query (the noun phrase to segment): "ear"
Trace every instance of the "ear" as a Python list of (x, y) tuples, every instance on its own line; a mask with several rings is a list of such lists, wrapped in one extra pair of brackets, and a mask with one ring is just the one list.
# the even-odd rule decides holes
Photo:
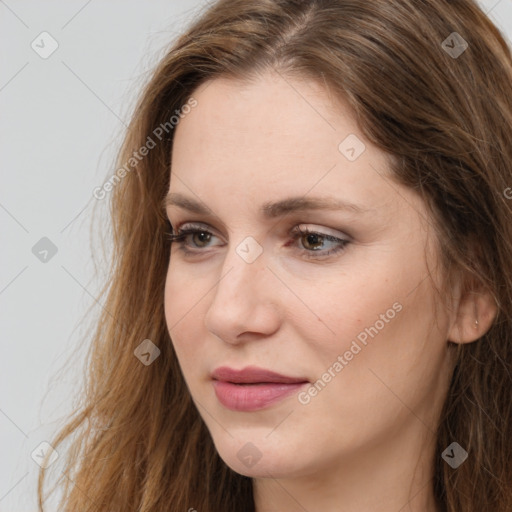
[(488, 290), (484, 289), (482, 283), (478, 283), (472, 278), (470, 286), (463, 286), (463, 292), (459, 293), (459, 297), (455, 304), (455, 313), (448, 334), (448, 340), (458, 344), (466, 343), (470, 343), (479, 339), (489, 330), (497, 313), (497, 305), (493, 296)]

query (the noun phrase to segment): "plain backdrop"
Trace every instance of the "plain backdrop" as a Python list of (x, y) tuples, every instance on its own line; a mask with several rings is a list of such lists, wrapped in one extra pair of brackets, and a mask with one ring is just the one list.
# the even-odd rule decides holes
[[(37, 459), (71, 407), (74, 395), (81, 383), (85, 350), (83, 341), (89, 324), (80, 323), (86, 313), (96, 317), (104, 306), (96, 299), (106, 267), (94, 268), (92, 254), (102, 255), (101, 242), (95, 234), (99, 225), (108, 226), (106, 202), (100, 205), (91, 192), (115, 171), (114, 158), (141, 86), (173, 40), (206, 5), (206, 0), (155, 0), (151, 2), (119, 0), (26, 1), (0, 0), (0, 158), (1, 166), (0, 219), (2, 230), (2, 263), (0, 267), (1, 347), (0, 368), (0, 512), (36, 512)], [(512, 41), (512, 0), (483, 0), (480, 4), (508, 39)], [(93, 208), (99, 208), (90, 238)], [(63, 377), (60, 369), (69, 368)]]

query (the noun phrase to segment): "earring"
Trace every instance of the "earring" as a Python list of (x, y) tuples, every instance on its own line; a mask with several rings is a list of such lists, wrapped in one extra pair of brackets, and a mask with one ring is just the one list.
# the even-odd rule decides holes
[(477, 328), (479, 324), (479, 322), (477, 318), (475, 321), (475, 328)]

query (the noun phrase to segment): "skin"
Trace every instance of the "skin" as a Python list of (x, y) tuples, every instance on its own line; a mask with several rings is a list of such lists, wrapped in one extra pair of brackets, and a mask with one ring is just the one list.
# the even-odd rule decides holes
[[(212, 234), (210, 239), (188, 236), (188, 247), (195, 255), (184, 255), (177, 243), (172, 246), (165, 291), (166, 320), (186, 383), (222, 459), (237, 472), (253, 478), (256, 512), (329, 511), (358, 512), (435, 511), (432, 484), (435, 431), (453, 367), (453, 343), (473, 342), (488, 329), (495, 310), (484, 294), (461, 297), (455, 288), (449, 307), (441, 307), (433, 289), (442, 283), (435, 235), (424, 202), (414, 192), (392, 181), (387, 155), (364, 138), (347, 104), (332, 97), (320, 83), (288, 77), (270, 71), (247, 83), (219, 77), (194, 91), (198, 106), (181, 119), (176, 129), (169, 191), (199, 200), (213, 212), (211, 216), (195, 214), (174, 205), (166, 209), (174, 230), (188, 222), (198, 223)], [(252, 364), (314, 383), (331, 368), (331, 381), (304, 405), (296, 393), (257, 412), (237, 412), (226, 409), (217, 399), (210, 379), (210, 372), (222, 364), (239, 369)], [(374, 210), (367, 213), (328, 210), (291, 213), (279, 219), (265, 220), (257, 212), (263, 202), (280, 200), (290, 196), (334, 196)], [(363, 330), (374, 325), (396, 302), (402, 307), (355, 356), (337, 373), (332, 366)], [(293, 241), (291, 231), (296, 225), (351, 241), (340, 253), (315, 258), (314, 246), (324, 253), (338, 244), (321, 238), (316, 242), (303, 236)], [(350, 134), (355, 134), (367, 147), (355, 161), (349, 161), (337, 147)], [(263, 252), (250, 264), (235, 251), (248, 235), (256, 239)], [(236, 456), (245, 443), (252, 443), (262, 457), (250, 468)]]

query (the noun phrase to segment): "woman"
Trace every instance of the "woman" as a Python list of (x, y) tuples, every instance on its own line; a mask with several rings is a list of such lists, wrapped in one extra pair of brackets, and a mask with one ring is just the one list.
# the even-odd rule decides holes
[[(74, 433), (62, 478), (66, 486), (62, 510), (157, 511), (393, 511), (502, 512), (512, 509), (511, 321), (512, 313), (512, 237), (510, 189), (512, 182), (512, 56), (501, 34), (473, 1), (355, 0), (221, 0), (212, 5), (177, 41), (159, 65), (141, 97), (119, 157), (120, 164), (109, 185), (114, 231), (114, 263), (103, 315), (92, 343), (84, 404), (51, 444), (55, 448)], [(38, 488), (42, 500), (43, 469)]]

